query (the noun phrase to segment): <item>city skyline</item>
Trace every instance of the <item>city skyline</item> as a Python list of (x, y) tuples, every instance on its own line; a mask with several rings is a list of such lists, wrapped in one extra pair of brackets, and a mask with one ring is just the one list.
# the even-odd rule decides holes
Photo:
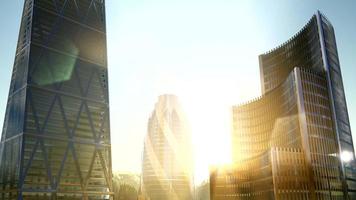
[[(306, 7), (295, 3), (278, 3), (282, 7), (287, 7), (291, 16), (282, 11), (269, 17), (263, 18), (266, 14), (262, 7), (272, 8), (265, 2), (260, 5), (255, 2), (250, 5), (228, 2), (224, 3), (209, 2), (204, 5), (200, 2), (165, 3), (156, 1), (147, 4), (122, 2), (122, 4), (112, 1), (107, 1), (108, 6), (107, 13), (111, 16), (108, 20), (108, 31), (109, 65), (114, 75), (109, 79), (111, 94), (110, 100), (113, 110), (112, 117), (115, 125), (112, 127), (114, 152), (118, 158), (114, 165), (114, 169), (120, 171), (140, 171), (140, 158), (146, 125), (145, 121), (156, 98), (160, 94), (169, 92), (177, 94), (182, 100), (183, 106), (188, 112), (195, 137), (195, 146), (199, 146), (198, 155), (202, 155), (201, 162), (205, 165), (212, 162), (226, 162), (226, 157), (219, 161), (214, 154), (209, 159), (201, 153), (220, 135), (228, 136), (230, 132), (229, 108), (233, 105), (260, 94), (259, 81), (255, 76), (258, 72), (258, 60), (256, 56), (288, 39), (290, 35), (294, 35), (316, 9), (320, 9), (328, 16), (335, 26), (344, 81), (352, 128), (355, 128), (356, 108), (354, 84), (355, 62), (352, 56), (354, 50), (355, 38), (350, 37), (355, 34), (355, 17), (350, 10), (354, 3), (340, 5), (317, 3), (306, 4), (308, 8), (300, 14), (296, 13)], [(10, 20), (12, 24), (3, 23), (11, 27), (12, 32), (6, 34), (11, 38), (7, 40), (2, 39), (0, 43), (9, 48), (0, 50), (7, 61), (2, 61), (1, 76), (3, 83), (1, 89), (3, 97), (0, 105), (5, 108), (8, 85), (12, 66), (16, 37), (9, 36), (17, 35), (19, 21), (15, 22)], [(203, 113), (205, 107), (212, 107), (212, 112), (221, 115), (223, 119), (211, 117), (201, 120), (199, 114)], [(22, 1), (17, 5), (11, 0), (13, 16), (18, 19), (22, 10)], [(168, 25), (172, 30), (156, 27), (168, 23), (159, 17), (164, 14), (174, 23)], [(207, 143), (202, 144), (197, 141), (206, 130), (211, 138)], [(204, 125), (208, 122), (215, 122), (219, 124), (207, 131)], [(250, 47), (240, 39), (231, 39), (242, 37), (249, 41), (256, 40)], [(252, 21), (253, 26), (248, 26), (242, 22), (243, 16)], [(239, 86), (247, 82), (253, 83), (250, 89)], [(186, 10), (188, 17), (179, 17), (180, 10)], [(238, 26), (251, 31), (252, 35), (248, 32), (228, 26)], [(170, 43), (179, 34), (178, 40), (183, 44)], [(133, 110), (131, 115), (125, 116), (139, 102), (139, 108)], [(197, 29), (192, 23), (188, 23), (188, 18), (200, 25)], [(239, 91), (239, 95), (231, 97), (231, 90)], [(172, 34), (178, 28), (186, 28), (176, 34)], [(204, 32), (213, 31), (206, 36), (199, 39)], [(134, 156), (123, 155), (125, 151), (130, 151)], [(226, 144), (226, 138), (220, 141), (220, 146)], [(239, 52), (244, 54), (246, 58), (238, 57)], [(244, 66), (243, 75), (237, 73)], [(121, 80), (117, 80), (117, 76), (126, 76)], [(166, 56), (160, 61), (157, 55)], [(115, 15), (115, 8), (122, 12)], [(146, 62), (134, 61), (135, 57)], [(211, 10), (215, 11), (217, 15), (209, 14)], [(350, 11), (341, 13), (341, 8)], [(195, 13), (199, 13), (201, 17), (194, 17)], [(217, 9), (226, 10), (225, 14)], [(130, 32), (125, 32), (124, 28), (128, 28)], [(2, 120), (5, 113), (0, 113)], [(210, 26), (222, 31), (213, 30)], [(123, 53), (116, 57), (115, 53)], [(147, 82), (151, 82), (148, 86), (144, 86)], [(343, 18), (347, 22), (340, 22)], [(145, 20), (157, 21), (153, 23)], [(129, 58), (123, 60), (124, 55)], [(132, 67), (132, 71), (125, 69)], [(221, 153), (228, 153), (224, 149)], [(159, 11), (155, 16), (154, 11)], [(124, 106), (115, 102), (121, 102)], [(153, 29), (147, 28), (152, 25)], [(212, 26), (208, 23), (210, 19)], [(184, 90), (191, 87), (189, 91)], [(165, 67), (169, 68), (161, 71)]]

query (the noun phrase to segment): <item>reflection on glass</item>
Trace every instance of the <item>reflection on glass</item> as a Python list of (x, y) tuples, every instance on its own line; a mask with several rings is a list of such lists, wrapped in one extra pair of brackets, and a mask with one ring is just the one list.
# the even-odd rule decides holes
[(346, 163), (351, 162), (349, 161), (353, 160), (354, 155), (353, 154), (352, 152), (348, 151), (343, 151), (341, 154), (341, 160)]
[(79, 51), (73, 43), (67, 40), (66, 39), (63, 43), (64, 47), (69, 50), (69, 55), (64, 55), (66, 54), (59, 53), (52, 51), (48, 51), (45, 56), (40, 56), (40, 59), (35, 67), (35, 71), (33, 72), (32, 79), (35, 83), (41, 86), (48, 85), (65, 81), (70, 80), (74, 69)]

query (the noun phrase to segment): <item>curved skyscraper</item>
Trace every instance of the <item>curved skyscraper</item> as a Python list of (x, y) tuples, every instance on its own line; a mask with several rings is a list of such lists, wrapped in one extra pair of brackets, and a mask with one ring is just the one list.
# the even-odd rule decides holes
[(105, 0), (25, 0), (16, 54), (1, 140), (0, 157), (0, 199), (108, 199), (111, 194), (111, 187), (112, 183), (108, 87), (105, 12)]
[(188, 130), (185, 118), (176, 96), (172, 95), (160, 95), (148, 123), (148, 128), (147, 135), (145, 139), (144, 148), (142, 172), (142, 180), (143, 184), (142, 189), (144, 196), (150, 200), (192, 200), (192, 157), (191, 136)]
[(233, 107), (233, 122), (232, 143), (233, 165), (222, 168), (213, 169), (211, 173), (212, 199), (338, 199), (356, 199), (356, 169), (353, 144), (347, 110), (336, 44), (334, 32), (332, 24), (318, 11), (311, 19), (304, 28), (288, 41), (275, 49), (259, 56), (262, 91), (262, 96), (244, 104)]

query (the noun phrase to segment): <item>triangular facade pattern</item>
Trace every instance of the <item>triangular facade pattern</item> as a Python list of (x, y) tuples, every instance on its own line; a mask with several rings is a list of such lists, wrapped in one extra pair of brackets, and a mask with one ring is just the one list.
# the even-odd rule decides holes
[(110, 132), (109, 108), (107, 76), (105, 11), (104, 0), (25, 0), (23, 13), (11, 83), (0, 148), (0, 199), (108, 199), (112, 197), (112, 182)]

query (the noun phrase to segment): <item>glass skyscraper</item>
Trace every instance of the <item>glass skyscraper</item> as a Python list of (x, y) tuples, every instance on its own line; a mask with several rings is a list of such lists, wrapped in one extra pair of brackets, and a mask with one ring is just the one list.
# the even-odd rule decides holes
[(112, 182), (108, 85), (105, 14), (105, 0), (25, 0), (10, 88), (1, 140), (0, 157), (0, 199), (109, 199), (112, 193)]
[(232, 143), (233, 165), (211, 169), (211, 196), (213, 200), (222, 199), (338, 199), (356, 199), (356, 169), (353, 144), (339, 62), (334, 32), (331, 23), (318, 11), (301, 31), (288, 41), (280, 46), (266, 53), (259, 56), (262, 91), (262, 96), (244, 104), (233, 107), (233, 120)]
[(172, 95), (161, 95), (149, 120), (147, 135), (145, 139), (144, 147), (142, 171), (142, 192), (145, 198), (152, 200), (192, 200), (193, 198), (192, 187), (193, 189), (192, 180), (192, 157), (191, 136), (187, 128), (187, 123), (176, 96)]

